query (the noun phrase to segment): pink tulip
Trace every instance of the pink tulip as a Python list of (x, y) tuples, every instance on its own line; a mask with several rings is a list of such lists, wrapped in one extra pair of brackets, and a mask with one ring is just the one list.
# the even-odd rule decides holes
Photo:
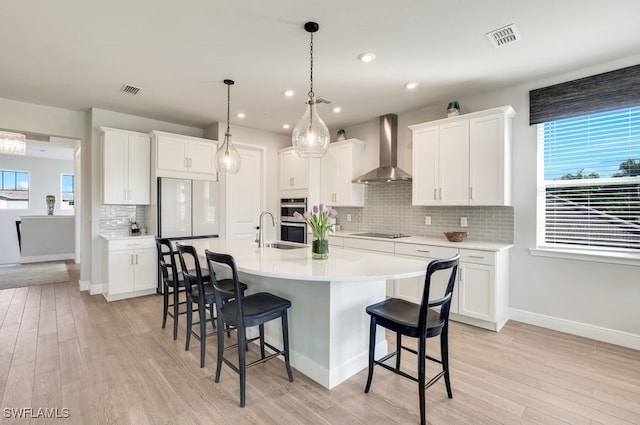
[(305, 211), (303, 215), (305, 217), (303, 218), (310, 219), (311, 217), (311, 212), (309, 211)]
[(320, 203), (319, 206), (319, 211), (324, 211), (325, 209), (325, 205), (322, 203)]
[(302, 217), (302, 216), (299, 212), (295, 211), (297, 212), (294, 212), (293, 216), (296, 218), (298, 218), (298, 219)]
[(314, 205), (312, 209), (313, 209), (313, 213), (315, 214), (319, 212), (319, 207), (316, 205)]
[(331, 218), (335, 218), (337, 215), (337, 211), (333, 209), (332, 209), (328, 212), (328, 216)]

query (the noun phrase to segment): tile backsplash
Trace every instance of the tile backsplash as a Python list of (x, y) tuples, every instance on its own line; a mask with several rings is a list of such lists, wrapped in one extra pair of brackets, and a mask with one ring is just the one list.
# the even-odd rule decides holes
[(100, 233), (113, 232), (128, 232), (131, 219), (132, 217), (140, 227), (145, 227), (145, 214), (146, 206), (127, 205), (101, 205), (99, 211), (99, 229)]
[[(442, 237), (443, 231), (468, 231), (468, 239), (489, 242), (513, 243), (513, 207), (495, 206), (411, 206), (412, 190), (411, 182), (397, 182), (392, 184), (369, 185), (365, 189), (365, 208), (347, 207), (337, 207), (337, 222), (344, 231), (354, 231), (358, 232), (371, 231), (386, 233), (403, 233), (415, 236), (427, 236)], [(460, 227), (460, 217), (468, 217), (468, 227)], [(425, 216), (431, 216), (431, 225), (425, 225)], [(347, 221), (347, 214), (351, 214), (351, 222)]]

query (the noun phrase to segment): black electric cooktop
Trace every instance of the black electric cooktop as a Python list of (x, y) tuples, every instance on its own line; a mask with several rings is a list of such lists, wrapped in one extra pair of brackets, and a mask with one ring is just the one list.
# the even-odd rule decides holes
[(410, 237), (410, 235), (403, 234), (399, 233), (392, 234), (380, 233), (370, 232), (366, 232), (364, 233), (357, 233), (352, 235), (354, 236), (373, 237), (377, 238), (394, 239), (408, 237)]

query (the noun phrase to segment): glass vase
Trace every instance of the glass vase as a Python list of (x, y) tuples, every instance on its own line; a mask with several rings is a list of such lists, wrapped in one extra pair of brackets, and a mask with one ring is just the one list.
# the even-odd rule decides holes
[(328, 239), (314, 239), (312, 243), (312, 259), (327, 259), (329, 254), (329, 248)]

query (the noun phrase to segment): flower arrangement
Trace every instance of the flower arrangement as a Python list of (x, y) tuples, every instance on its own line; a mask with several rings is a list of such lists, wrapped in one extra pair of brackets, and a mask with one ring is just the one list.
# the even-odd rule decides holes
[(336, 211), (327, 207), (323, 203), (313, 206), (311, 211), (306, 211), (302, 214), (295, 212), (293, 217), (300, 218), (309, 225), (313, 233), (314, 239), (326, 240), (328, 231), (333, 231), (331, 221), (330, 219), (334, 218), (338, 215)]
[(337, 216), (337, 212), (321, 203), (321, 204), (313, 206), (311, 211), (306, 211), (302, 214), (295, 212), (294, 217), (301, 219), (308, 224), (312, 231), (314, 239), (312, 246), (312, 253), (314, 258), (324, 259), (328, 258), (328, 245), (327, 234), (329, 231), (333, 232), (331, 220)]

